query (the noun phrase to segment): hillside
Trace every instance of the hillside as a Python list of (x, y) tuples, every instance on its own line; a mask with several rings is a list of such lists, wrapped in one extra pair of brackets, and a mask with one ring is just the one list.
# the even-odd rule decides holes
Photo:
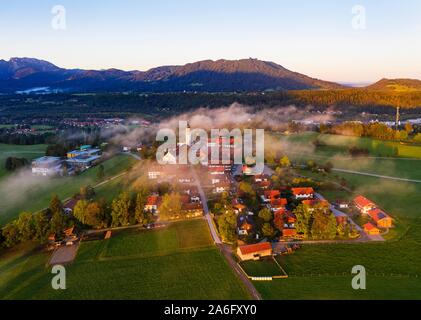
[(378, 90), (394, 91), (399, 92), (418, 91), (421, 90), (421, 82), (420, 80), (412, 79), (382, 79), (376, 83), (367, 87), (367, 89)]
[(41, 88), (74, 92), (99, 91), (117, 91), (132, 90), (144, 92), (181, 92), (185, 91), (216, 92), (284, 90), (333, 89), (339, 89), (343, 87), (338, 84), (317, 79), (291, 71), (275, 63), (254, 59), (232, 60), (220, 60), (216, 61), (208, 60), (187, 64), (183, 66), (164, 66), (151, 69), (147, 71), (125, 71), (116, 69), (100, 70), (94, 70), (66, 69), (58, 67), (46, 61), (29, 58), (13, 58), (8, 61), (0, 60), (0, 92), (7, 93), (30, 90), (34, 88)]

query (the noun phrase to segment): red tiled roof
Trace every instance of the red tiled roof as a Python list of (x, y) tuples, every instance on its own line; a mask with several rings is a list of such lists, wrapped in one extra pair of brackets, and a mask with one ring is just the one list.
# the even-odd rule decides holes
[(282, 231), (282, 235), (285, 237), (295, 236), (297, 233), (296, 229), (283, 229)]
[(371, 231), (372, 230), (377, 229), (377, 227), (371, 223), (368, 223), (363, 226), (365, 230)]
[(268, 242), (263, 242), (265, 243), (260, 243), (256, 244), (243, 246), (239, 247), (241, 253), (244, 254), (248, 254), (257, 253), (262, 251), (271, 250), (272, 248), (271, 244)]
[(314, 194), (314, 189), (311, 187), (307, 187), (303, 188), (291, 188), (293, 195), (299, 195), (310, 194)]
[(388, 215), (381, 210), (377, 208), (370, 211), (369, 210), (369, 214), (374, 221), (377, 222), (380, 220), (387, 218), (391, 218)]
[(362, 208), (369, 206), (371, 206), (375, 207), (376, 205), (374, 203), (363, 196), (359, 195), (361, 196), (357, 196), (354, 200), (354, 203), (358, 206)]
[(275, 199), (271, 200), (271, 205), (274, 206), (286, 206), (288, 204), (288, 200), (285, 198), (278, 198), (280, 199)]
[(272, 199), (276, 197), (279, 197), (280, 195), (280, 191), (278, 190), (266, 190), (268, 191), (264, 191), (264, 195), (266, 199)]
[(158, 205), (158, 204), (160, 201), (160, 197), (158, 196), (149, 196), (147, 200), (147, 205)]

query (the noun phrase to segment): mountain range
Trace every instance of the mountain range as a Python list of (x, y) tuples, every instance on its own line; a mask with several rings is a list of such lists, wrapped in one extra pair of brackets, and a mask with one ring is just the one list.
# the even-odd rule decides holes
[[(144, 71), (125, 71), (116, 69), (98, 70), (67, 69), (59, 67), (49, 62), (32, 58), (12, 58), (8, 61), (0, 60), (0, 93), (27, 92), (49, 92), (54, 91), (77, 92), (95, 92), (102, 91), (115, 92), (122, 91), (159, 92), (246, 92), (274, 90), (299, 90), (342, 89), (347, 87), (336, 83), (313, 78), (306, 75), (291, 71), (276, 63), (254, 59), (230, 60), (208, 60), (191, 63), (181, 66), (163, 66)], [(384, 79), (371, 87), (378, 90), (382, 88), (393, 89), (403, 89), (404, 87), (421, 88), (421, 81), (415, 80), (392, 80)], [(401, 86), (402, 81), (406, 82)]]

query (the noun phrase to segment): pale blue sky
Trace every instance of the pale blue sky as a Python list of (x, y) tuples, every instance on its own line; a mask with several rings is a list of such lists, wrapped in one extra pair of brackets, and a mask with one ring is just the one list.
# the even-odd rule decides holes
[[(45, 0), (41, 1), (25, 0), (0, 0), (0, 58), (5, 59), (16, 56), (35, 57), (48, 60), (60, 66), (97, 69), (106, 68), (135, 69), (144, 70), (161, 65), (181, 64), (206, 59), (236, 59), (252, 57), (276, 62), (292, 70), (327, 80), (356, 82), (374, 81), (384, 77), (394, 78), (401, 77), (421, 78), (421, 0), (415, 0), (318, 0), (149, 0)], [(54, 30), (51, 26), (51, 8), (58, 3), (66, 8), (67, 29), (63, 31)], [(367, 30), (356, 30), (352, 28), (352, 7), (358, 4), (365, 5), (367, 12)]]

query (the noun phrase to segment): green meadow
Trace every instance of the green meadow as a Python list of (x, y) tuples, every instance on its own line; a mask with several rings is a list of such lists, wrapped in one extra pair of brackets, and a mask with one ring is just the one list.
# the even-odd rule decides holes
[(8, 157), (12, 157), (25, 158), (30, 161), (35, 158), (40, 157), (44, 155), (47, 147), (47, 145), (27, 145), (29, 146), (14, 145), (0, 144), (0, 179), (10, 174), (10, 173), (6, 171), (5, 166), (5, 162)]
[(51, 275), (45, 265), (48, 255), (44, 254), (11, 255), (1, 260), (0, 267), (0, 298), (5, 299), (156, 299), (245, 299), (249, 298), (244, 288), (219, 251), (213, 245), (204, 219), (174, 223), (165, 229), (147, 231), (129, 230), (114, 234), (110, 240), (82, 242), (75, 261), (67, 267), (67, 289), (62, 291), (51, 290)]
[[(0, 181), (0, 189), (4, 191), (0, 197), (0, 224), (3, 224), (15, 218), (20, 212), (25, 211), (33, 212), (47, 208), (53, 195), (56, 194), (63, 200), (72, 196), (78, 192), (81, 187), (89, 185), (93, 186), (99, 183), (97, 177), (98, 167), (94, 167), (77, 176), (69, 177), (58, 177), (54, 178), (34, 177), (28, 173), (28, 177), (17, 176), (15, 177), (10, 176)], [(137, 160), (126, 155), (118, 155), (102, 163), (105, 169), (105, 178), (113, 177), (125, 171), (133, 165)], [(16, 188), (11, 188), (11, 185), (16, 186)]]
[[(383, 243), (368, 243), (324, 245), (305, 245), (294, 254), (277, 258), (289, 275), (289, 279), (281, 279), (270, 282), (254, 282), (256, 287), (265, 299), (396, 299), (421, 299), (421, 220), (410, 220), (410, 228), (400, 239)], [(351, 269), (357, 265), (365, 266), (367, 273), (367, 290), (354, 290), (351, 285), (352, 278)]]

